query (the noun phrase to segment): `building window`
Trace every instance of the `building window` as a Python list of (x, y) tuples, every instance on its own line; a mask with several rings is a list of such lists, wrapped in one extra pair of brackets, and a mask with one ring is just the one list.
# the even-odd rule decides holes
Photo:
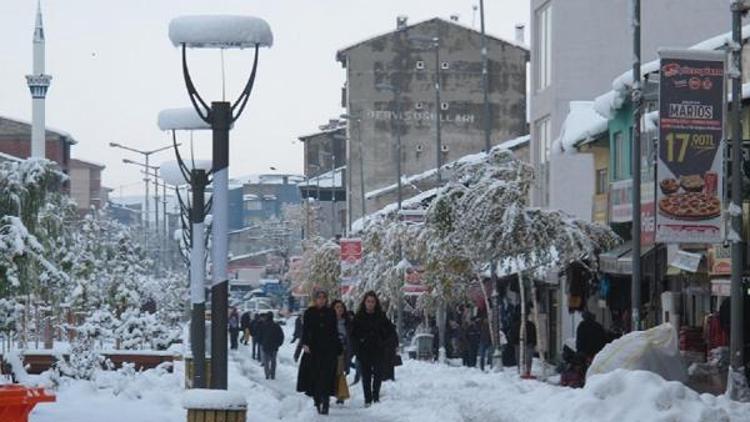
[(418, 110), (422, 110), (424, 106), (422, 102), (417, 102), (415, 105), (415, 109)]
[(602, 169), (596, 169), (596, 185), (595, 187), (597, 195), (605, 194), (607, 192), (608, 182), (608, 172), (606, 168)]
[(248, 211), (259, 211), (263, 209), (262, 204), (262, 202), (257, 200), (250, 200), (244, 202), (245, 210)]
[(539, 141), (538, 158), (540, 164), (546, 164), (549, 160), (551, 144), (551, 121), (549, 117), (544, 117), (536, 122), (535, 127), (536, 137)]
[(441, 65), (441, 69), (444, 70), (448, 70), (449, 68), (450, 67), (448, 62), (442, 62)]
[(536, 10), (536, 34), (535, 45), (537, 53), (536, 56), (536, 70), (535, 68), (537, 91), (543, 90), (549, 86), (551, 82), (551, 42), (552, 8), (551, 3), (549, 2)]
[(445, 111), (449, 109), (449, 103), (445, 102), (442, 102), (441, 105), (441, 110)]
[(425, 68), (425, 64), (423, 60), (418, 60), (416, 63), (416, 69), (419, 70), (423, 70)]
[(620, 180), (630, 178), (630, 167), (629, 169), (631, 149), (630, 148), (630, 143), (625, 138), (622, 132), (616, 132), (614, 135), (614, 149), (615, 153), (614, 160), (614, 167), (613, 172), (614, 180)]

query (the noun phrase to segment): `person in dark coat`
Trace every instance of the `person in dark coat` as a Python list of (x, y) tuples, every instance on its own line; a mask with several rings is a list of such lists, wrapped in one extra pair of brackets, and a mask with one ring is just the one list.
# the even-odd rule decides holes
[(301, 340), (303, 352), (299, 369), (297, 383), (297, 392), (303, 392), (314, 399), (315, 406), (320, 414), (328, 414), (330, 396), (335, 395), (335, 386), (337, 363), (337, 359), (343, 349), (338, 336), (336, 314), (328, 305), (328, 294), (323, 291), (319, 291), (314, 295), (315, 305), (305, 311), (303, 318), (303, 331)]
[(483, 372), (487, 363), (492, 368), (493, 349), (491, 332), (488, 319), (486, 317), (482, 317), (479, 321), (479, 358), (480, 368)]
[(250, 325), (251, 336), (252, 346), (252, 358), (258, 361), (262, 360), (261, 359), (261, 345), (260, 341), (261, 335), (261, 325), (260, 314), (256, 313)]
[(230, 336), (230, 343), (232, 351), (238, 349), (238, 338), (240, 330), (240, 316), (236, 308), (231, 308), (228, 320), (228, 328)]
[(277, 362), (277, 353), (279, 348), (283, 343), (284, 335), (280, 325), (273, 320), (273, 314), (269, 311), (265, 316), (263, 329), (262, 358), (266, 379), (275, 379), (276, 366)]
[(252, 321), (251, 319), (251, 315), (249, 311), (242, 313), (240, 320), (240, 327), (243, 333), (242, 344), (247, 345), (249, 344), (250, 340), (251, 329), (250, 329)]
[(370, 291), (365, 294), (354, 318), (352, 332), (352, 344), (361, 366), (365, 406), (369, 407), (373, 402), (379, 402), (381, 384), (383, 380), (393, 378), (393, 369), (395, 350), (398, 344), (395, 329), (382, 310), (380, 303), (375, 292)]
[(596, 354), (607, 344), (607, 335), (602, 325), (597, 322), (593, 313), (585, 310), (582, 315), (583, 321), (578, 326), (576, 332), (576, 351), (586, 358), (587, 363), (591, 362)]
[(467, 325), (465, 332), (466, 350), (465, 349), (466, 362), (468, 367), (476, 367), (480, 340), (481, 335), (479, 325), (477, 320), (472, 320)]
[[(536, 328), (533, 322), (526, 320), (526, 334), (524, 364), (525, 371), (520, 371), (525, 375), (529, 375), (531, 371), (534, 350), (537, 343)], [(515, 347), (516, 361), (520, 369), (522, 364), (520, 361), (520, 342), (521, 320), (520, 316), (517, 316), (511, 327), (509, 334), (509, 343)]]

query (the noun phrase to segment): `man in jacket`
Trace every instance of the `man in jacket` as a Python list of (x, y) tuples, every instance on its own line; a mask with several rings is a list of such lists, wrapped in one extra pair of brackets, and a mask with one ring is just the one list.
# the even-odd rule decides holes
[(262, 357), (266, 379), (275, 379), (276, 366), (277, 362), (277, 353), (279, 348), (283, 343), (284, 339), (284, 335), (280, 325), (273, 320), (273, 314), (269, 311), (265, 316), (263, 328)]
[(256, 313), (250, 325), (250, 329), (252, 338), (252, 358), (258, 361), (261, 361), (261, 340), (262, 334), (260, 314)]
[(576, 351), (585, 357), (587, 364), (591, 362), (596, 354), (605, 346), (607, 342), (606, 338), (607, 336), (605, 331), (601, 324), (596, 321), (594, 314), (588, 311), (583, 311), (583, 321), (578, 325), (576, 333)]

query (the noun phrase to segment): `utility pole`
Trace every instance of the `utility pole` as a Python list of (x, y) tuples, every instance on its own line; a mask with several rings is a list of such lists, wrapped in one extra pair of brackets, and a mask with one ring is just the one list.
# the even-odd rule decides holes
[(436, 79), (435, 84), (436, 106), (436, 149), (437, 161), (436, 174), (438, 186), (442, 185), (442, 175), (441, 171), (442, 163), (442, 152), (441, 129), (442, 108), (441, 95), (441, 77), (440, 46), (440, 38), (436, 37), (433, 38), (435, 54), (435, 65)]
[[(729, 378), (727, 384), (728, 395), (733, 399), (747, 399), (748, 387), (744, 369), (744, 298), (745, 294), (742, 277), (744, 270), (744, 257), (745, 245), (742, 233), (742, 212), (730, 213), (733, 236), (731, 247), (731, 280), (730, 301), (731, 317), (730, 340), (730, 365)], [(731, 196), (732, 208), (742, 210), (742, 128), (741, 124), (742, 116), (742, 17), (747, 11), (749, 6), (745, 0), (733, 0), (731, 4), (732, 18), (732, 37), (731, 50), (732, 54), (729, 73), (731, 78), (732, 95), (731, 114), (732, 143), (731, 154)]]
[(632, 89), (633, 116), (632, 163), (632, 249), (631, 302), (632, 312), (631, 331), (641, 330), (640, 306), (641, 302), (641, 177), (641, 124), (642, 104), (641, 69), (641, 0), (632, 0), (632, 7), (633, 53), (634, 59), (632, 73), (633, 82)]
[(485, 152), (489, 154), (491, 146), (490, 121), (491, 117), (489, 100), (488, 85), (488, 58), (487, 43), (485, 29), (485, 22), (484, 1), (480, 0), (480, 16), (481, 38), (482, 75), (483, 103), (483, 121), (485, 141)]

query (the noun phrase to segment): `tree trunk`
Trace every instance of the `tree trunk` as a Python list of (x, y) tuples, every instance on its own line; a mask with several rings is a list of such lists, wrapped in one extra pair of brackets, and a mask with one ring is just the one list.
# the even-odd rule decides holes
[[(536, 328), (536, 337), (538, 346), (542, 344), (542, 335), (539, 322), (539, 316), (538, 311), (539, 303), (537, 299), (536, 287), (532, 284), (531, 288), (533, 308), (533, 313), (534, 321)], [(542, 378), (544, 378), (546, 374), (545, 373), (546, 368), (545, 359), (544, 353), (540, 346), (539, 351), (539, 355), (541, 360), (542, 366)]]

